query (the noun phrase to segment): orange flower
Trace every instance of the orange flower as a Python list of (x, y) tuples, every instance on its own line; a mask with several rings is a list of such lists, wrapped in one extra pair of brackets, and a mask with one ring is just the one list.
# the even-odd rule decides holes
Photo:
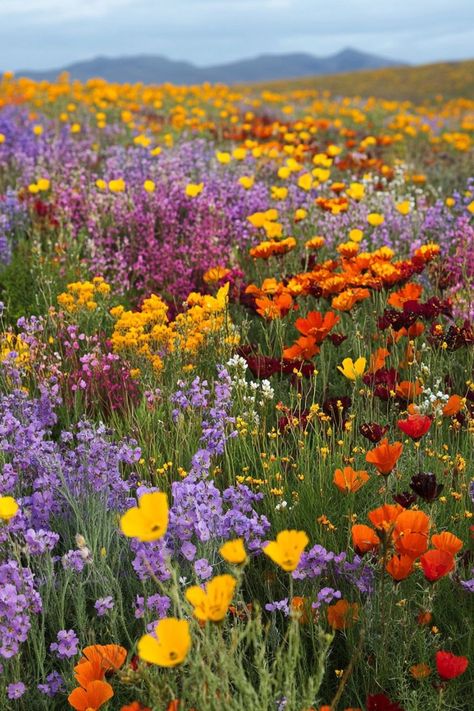
[(359, 471), (355, 471), (352, 467), (348, 466), (343, 469), (337, 469), (334, 474), (333, 482), (342, 493), (353, 493), (357, 491), (368, 481), (369, 477), (368, 473), (363, 470)]
[(95, 680), (103, 680), (107, 672), (117, 671), (124, 664), (127, 654), (126, 649), (117, 644), (110, 644), (108, 645), (95, 645), (89, 646), (83, 649), (83, 656), (74, 668), (74, 674), (77, 681), (83, 688), (87, 688), (87, 684)]
[(363, 554), (373, 549), (377, 548), (380, 543), (380, 539), (372, 528), (363, 524), (354, 524), (351, 530), (354, 549), (360, 554)]
[(104, 704), (112, 698), (114, 694), (112, 687), (105, 681), (95, 680), (88, 683), (86, 688), (78, 687), (74, 689), (68, 697), (69, 704), (77, 711), (96, 711)]
[(427, 664), (423, 663), (419, 663), (410, 667), (410, 673), (416, 680), (420, 680), (428, 677), (431, 673), (431, 669)]
[(391, 530), (397, 518), (404, 509), (398, 504), (383, 504), (383, 505), (369, 512), (368, 517), (372, 524), (378, 529), (385, 531)]
[(306, 318), (298, 318), (295, 323), (296, 329), (304, 336), (312, 337), (317, 344), (321, 343), (326, 337), (332, 329), (341, 319), (333, 312), (329, 311), (323, 316), (320, 312), (312, 311), (307, 314)]
[[(137, 701), (130, 702), (131, 703), (121, 707), (120, 711), (151, 711), (150, 708), (143, 705)], [(171, 702), (168, 706), (166, 711), (177, 711), (178, 707), (172, 707), (171, 704), (175, 702)]]
[(443, 415), (448, 416), (453, 416), (457, 414), (461, 410), (463, 406), (463, 399), (459, 395), (455, 394), (450, 396), (446, 404), (443, 409)]
[(460, 551), (463, 546), (463, 542), (457, 537), (453, 534), (447, 531), (440, 534), (432, 535), (431, 542), (434, 547), (439, 550), (448, 552), (454, 556)]
[(420, 611), (420, 612), (417, 617), (417, 621), (418, 625), (423, 626), (429, 625), (432, 621), (432, 613), (428, 611)]
[(284, 349), (283, 354), (283, 358), (289, 360), (299, 359), (310, 360), (320, 351), (319, 347), (316, 343), (314, 338), (309, 336), (302, 336), (291, 346)]
[(448, 552), (435, 549), (430, 549), (420, 559), (425, 577), (431, 582), (434, 582), (443, 577), (453, 570), (455, 564), (453, 555)]
[(389, 445), (388, 439), (384, 438), (377, 447), (369, 451), (366, 455), (366, 461), (374, 464), (380, 473), (386, 476), (394, 469), (399, 458), (403, 450), (403, 445), (400, 441)]
[(370, 355), (370, 363), (368, 373), (374, 373), (383, 368), (384, 367), (386, 358), (390, 355), (390, 351), (385, 348), (378, 348), (375, 354)]
[(386, 566), (386, 569), (389, 574), (394, 580), (399, 581), (403, 580), (411, 574), (413, 570), (413, 559), (406, 555), (399, 556), (394, 554)]
[(427, 550), (428, 543), (428, 535), (430, 520), (428, 516), (422, 511), (403, 510), (397, 518), (395, 522), (393, 537), (397, 552), (415, 559)]
[(331, 306), (338, 311), (349, 311), (357, 303), (369, 297), (371, 292), (365, 288), (357, 288), (355, 289), (349, 289), (342, 292), (337, 296), (332, 299)]
[(268, 320), (274, 320), (286, 315), (293, 305), (293, 300), (290, 294), (286, 293), (282, 293), (271, 299), (266, 296), (260, 298), (256, 298), (255, 302), (257, 307), (257, 313)]
[(397, 396), (404, 400), (408, 402), (413, 401), (416, 397), (422, 393), (422, 388), (418, 381), (413, 382), (407, 381), (401, 381), (396, 387), (396, 392)]
[(399, 290), (391, 294), (388, 300), (389, 305), (402, 309), (404, 304), (409, 301), (417, 301), (421, 295), (423, 290), (423, 286), (410, 282), (406, 284)]
[(327, 607), (327, 616), (329, 625), (334, 629), (340, 630), (348, 628), (358, 620), (358, 603), (351, 603), (343, 599)]

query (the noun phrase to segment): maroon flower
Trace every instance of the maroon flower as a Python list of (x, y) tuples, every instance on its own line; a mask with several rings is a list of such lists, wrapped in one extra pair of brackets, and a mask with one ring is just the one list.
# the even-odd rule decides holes
[(366, 704), (366, 711), (403, 711), (402, 707), (397, 703), (391, 701), (385, 694), (379, 693), (381, 694), (370, 695), (367, 697)]
[(410, 484), (411, 489), (426, 502), (433, 502), (438, 498), (444, 486), (443, 484), (438, 484), (436, 477), (433, 473), (427, 472), (420, 472), (412, 477)]
[(393, 500), (407, 510), (417, 499), (417, 495), (406, 491), (394, 495)]
[(377, 423), (373, 422), (361, 424), (359, 428), (360, 433), (372, 443), (376, 444), (382, 439), (389, 429), (388, 425), (383, 426)]

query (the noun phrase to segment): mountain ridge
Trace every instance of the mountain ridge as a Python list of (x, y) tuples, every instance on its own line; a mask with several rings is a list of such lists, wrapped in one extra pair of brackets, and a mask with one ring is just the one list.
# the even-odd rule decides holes
[(187, 84), (199, 84), (204, 82), (233, 84), (238, 83), (268, 81), (283, 79), (293, 79), (315, 75), (334, 74), (369, 69), (402, 66), (407, 64), (348, 47), (334, 54), (322, 57), (303, 52), (280, 54), (266, 53), (254, 57), (202, 67), (185, 60), (172, 60), (162, 55), (152, 55), (148, 54), (114, 57), (100, 55), (91, 59), (72, 63), (63, 67), (46, 70), (21, 70), (15, 74), (38, 80), (54, 81), (61, 73), (68, 72), (71, 78), (83, 81), (98, 77), (117, 83), (142, 83), (151, 84), (172, 83), (180, 85)]

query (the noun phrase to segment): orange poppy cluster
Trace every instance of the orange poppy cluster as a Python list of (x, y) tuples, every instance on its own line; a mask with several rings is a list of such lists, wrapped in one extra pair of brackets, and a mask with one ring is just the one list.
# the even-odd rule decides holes
[(382, 546), (384, 553), (385, 569), (393, 579), (398, 582), (406, 578), (413, 572), (415, 562), (419, 560), (426, 579), (433, 582), (448, 574), (455, 568), (455, 556), (462, 548), (462, 541), (449, 531), (431, 536), (432, 548), (428, 550), (429, 539), (430, 517), (420, 510), (408, 510), (397, 504), (385, 504), (369, 512), (368, 517), (374, 528), (363, 524), (352, 525), (352, 539), (355, 550), (361, 555), (371, 551), (376, 551)]
[(78, 663), (74, 668), (74, 676), (79, 685), (71, 693), (68, 698), (69, 704), (77, 711), (96, 711), (113, 697), (114, 693), (111, 685), (105, 679), (106, 675), (113, 673), (120, 669), (124, 663), (128, 652), (121, 646), (114, 644), (98, 645), (89, 646), (83, 649), (83, 655)]

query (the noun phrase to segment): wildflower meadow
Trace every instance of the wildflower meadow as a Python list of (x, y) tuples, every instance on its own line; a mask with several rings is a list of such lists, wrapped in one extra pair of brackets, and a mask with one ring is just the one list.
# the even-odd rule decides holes
[(37, 82), (4, 74), (0, 90), (0, 709), (98, 711), (468, 711), (474, 709), (474, 471), (473, 467), (474, 405), (474, 194), (473, 157), (474, 101), (457, 98), (416, 102), (337, 96), (298, 86), (258, 87), (117, 85), (102, 80)]

